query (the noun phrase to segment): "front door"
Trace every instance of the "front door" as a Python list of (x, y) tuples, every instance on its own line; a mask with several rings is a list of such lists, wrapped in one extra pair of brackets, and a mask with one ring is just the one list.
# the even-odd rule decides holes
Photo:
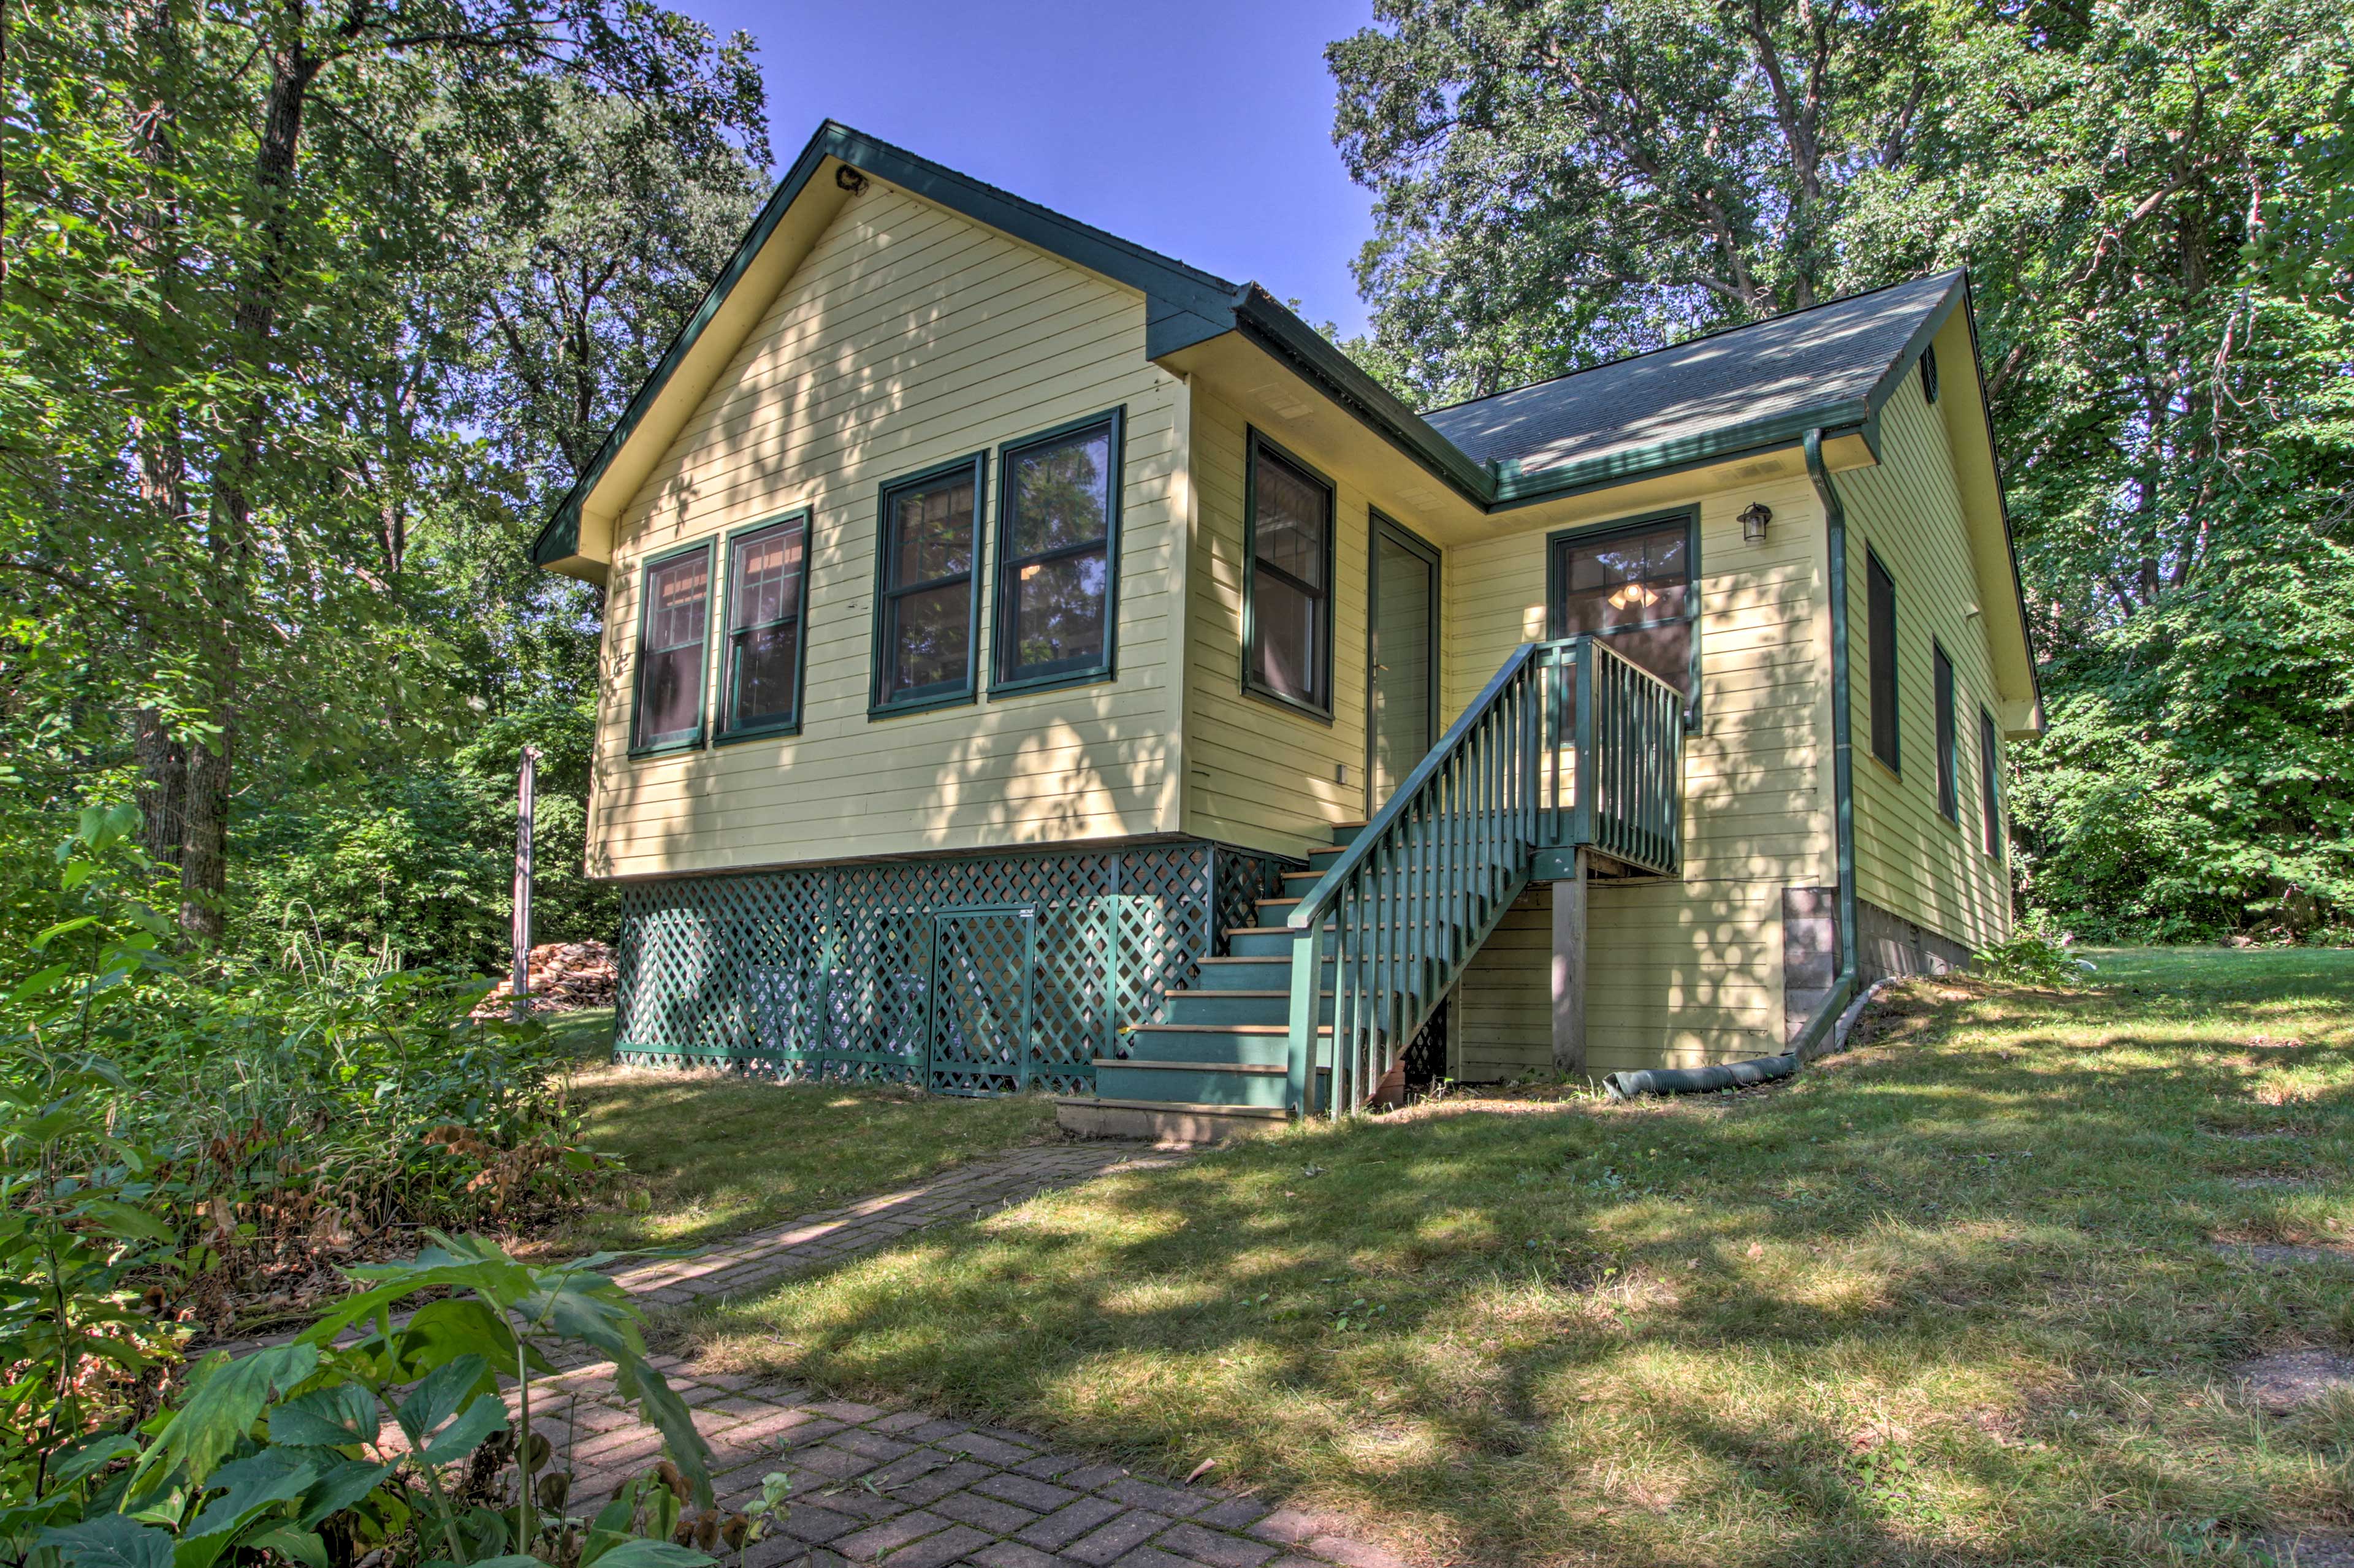
[(1437, 741), (1439, 711), (1438, 655), (1439, 556), (1433, 547), (1391, 520), (1374, 513), (1369, 598), (1371, 631), (1368, 733), (1368, 814), (1378, 810)]

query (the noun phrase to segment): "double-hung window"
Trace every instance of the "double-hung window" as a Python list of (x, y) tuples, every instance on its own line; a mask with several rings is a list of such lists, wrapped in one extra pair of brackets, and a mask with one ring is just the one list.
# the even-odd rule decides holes
[(992, 692), (1081, 683), (1108, 676), (1113, 670), (1122, 417), (1118, 411), (1008, 446), (1000, 454), (996, 584), (992, 634)]
[(647, 563), (642, 576), (639, 617), (636, 681), (631, 748), (639, 753), (695, 745), (703, 739), (711, 549), (708, 541)]
[(1958, 785), (1957, 724), (1954, 669), (1941, 644), (1933, 641), (1933, 668), (1936, 733), (1938, 811), (1957, 824), (1959, 818)]
[(1898, 652), (1895, 591), (1893, 578), (1875, 553), (1867, 550), (1866, 572), (1867, 587), (1868, 683), (1871, 746), (1873, 755), (1892, 770), (1901, 771), (1898, 695)]
[(808, 514), (801, 514), (739, 532), (729, 539), (726, 604), (727, 633), (722, 676), (721, 738), (793, 730), (799, 726), (809, 526)]
[(881, 491), (875, 654), (870, 712), (907, 711), (973, 700), (975, 680), (975, 635), (979, 606), (981, 527), (985, 454), (978, 455), (885, 485)]
[(1684, 512), (1674, 516), (1553, 537), (1550, 564), (1550, 620), (1553, 637), (1607, 636), (1611, 650), (1692, 698), (1695, 694), (1692, 626), (1697, 602), (1693, 590), (1694, 518)]
[(1334, 509), (1331, 483), (1253, 431), (1248, 444), (1246, 689), (1328, 718), (1331, 713)]
[(2000, 860), (2003, 843), (1999, 788), (1999, 738), (1991, 715), (1981, 707), (1979, 718), (1982, 804), (1982, 844), (1985, 854)]

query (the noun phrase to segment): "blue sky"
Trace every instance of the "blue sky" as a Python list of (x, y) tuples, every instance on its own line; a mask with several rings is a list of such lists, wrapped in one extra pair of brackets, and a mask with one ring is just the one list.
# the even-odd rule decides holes
[(1322, 48), (1370, 21), (1368, 0), (1185, 0), (1177, 4), (1076, 4), (1030, 0), (883, 0), (848, 5), (761, 0), (668, 0), (723, 33), (741, 28), (759, 40), (775, 154), (789, 160), (822, 119), (831, 117), (1054, 208), (1230, 279), (1259, 281), (1279, 298), (1298, 298), (1308, 319), (1355, 334), (1364, 321), (1349, 267), (1372, 229), (1370, 194), (1351, 183), (1331, 139), (1333, 90)]

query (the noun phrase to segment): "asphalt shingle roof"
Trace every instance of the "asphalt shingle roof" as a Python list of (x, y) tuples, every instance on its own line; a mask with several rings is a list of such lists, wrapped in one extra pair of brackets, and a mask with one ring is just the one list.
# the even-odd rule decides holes
[(1962, 283), (1961, 273), (1949, 272), (1867, 292), (1425, 415), (1426, 422), (1478, 462), (1519, 463), (1524, 473), (1599, 460), (1730, 425), (1746, 424), (1867, 397), (1893, 365), (1926, 316)]

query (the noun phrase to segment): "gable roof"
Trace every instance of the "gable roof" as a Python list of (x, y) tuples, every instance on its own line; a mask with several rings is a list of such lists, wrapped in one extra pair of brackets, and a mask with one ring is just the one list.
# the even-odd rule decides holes
[(1472, 458), (1522, 477), (1574, 471), (1608, 471), (1644, 452), (1729, 439), (1788, 440), (1808, 428), (1866, 427), (1962, 297), (1964, 275), (1956, 271), (1884, 287), (1426, 414), (1427, 422)]
[[(1827, 437), (1858, 432), (1876, 455), (1879, 413), (1931, 339), (1957, 307), (1969, 320), (1967, 274), (1956, 271), (1890, 286), (1427, 414), (1417, 413), (1257, 283), (1234, 283), (829, 120), (822, 123), (749, 226), (737, 250), (534, 540), (532, 560), (547, 567), (581, 553), (583, 513), (633, 440), (668, 441), (682, 416), (672, 399), (669, 430), (655, 412), (692, 357), (708, 372), (713, 355), (702, 338), (726, 313), (732, 332), (749, 330), (744, 308), (730, 299), (830, 163), (835, 169), (820, 191), (856, 171), (896, 185), (1145, 295), (1147, 357), (1157, 360), (1233, 332), (1275, 357), (1475, 507), (1491, 513), (1671, 470), (1798, 443), (1812, 429)], [(2024, 641), (2025, 615), (2007, 515), (1999, 518)], [(609, 521), (625, 498), (610, 498), (599, 514)]]

